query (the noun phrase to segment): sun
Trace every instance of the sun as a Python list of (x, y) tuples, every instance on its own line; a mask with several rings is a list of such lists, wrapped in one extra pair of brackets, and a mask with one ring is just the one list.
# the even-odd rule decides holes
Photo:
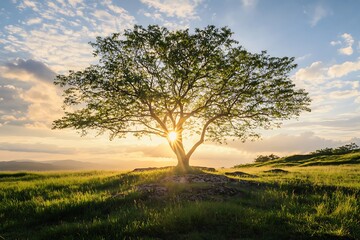
[(172, 131), (168, 133), (168, 138), (171, 142), (175, 142), (177, 138), (177, 133), (174, 131)]

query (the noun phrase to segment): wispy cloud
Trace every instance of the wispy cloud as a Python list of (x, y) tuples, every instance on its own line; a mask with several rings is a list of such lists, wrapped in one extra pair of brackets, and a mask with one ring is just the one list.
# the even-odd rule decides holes
[(332, 14), (332, 11), (328, 8), (321, 4), (317, 4), (317, 5), (310, 6), (303, 12), (306, 14), (310, 17), (310, 23), (311, 27), (315, 27), (321, 20), (328, 16)]
[(249, 152), (260, 153), (277, 153), (281, 155), (288, 153), (299, 152), (305, 153), (326, 147), (335, 147), (343, 144), (343, 142), (324, 138), (317, 136), (312, 132), (304, 132), (299, 135), (295, 135), (281, 134), (270, 137), (264, 138), (263, 140), (256, 142), (250, 142), (240, 143), (242, 142), (229, 143), (229, 146), (233, 147), (237, 149)]
[(198, 16), (196, 12), (196, 7), (203, 1), (201, 0), (142, 0), (140, 1), (148, 6), (148, 7), (153, 8), (169, 17), (174, 17), (191, 19), (198, 18)]
[(36, 143), (31, 144), (29, 143), (15, 143), (1, 142), (0, 145), (0, 151), (24, 152), (34, 152), (43, 153), (60, 154), (58, 153), (65, 154), (72, 154), (76, 152), (76, 150), (71, 148), (65, 148), (50, 144)]
[(241, 0), (243, 7), (248, 8), (253, 8), (257, 5), (258, 1), (259, 0)]
[(197, 12), (197, 8), (204, 0), (184, 0), (186, 1), (178, 0), (142, 0), (140, 1), (149, 8), (146, 10), (142, 9), (138, 12), (141, 14), (152, 19), (156, 23), (160, 24), (170, 29), (181, 29), (189, 27), (190, 21), (199, 20), (200, 18)]

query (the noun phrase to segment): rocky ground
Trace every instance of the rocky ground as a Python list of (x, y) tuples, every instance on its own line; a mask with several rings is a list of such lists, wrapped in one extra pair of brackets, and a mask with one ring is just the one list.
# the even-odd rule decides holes
[[(212, 200), (222, 200), (235, 195), (241, 195), (244, 187), (248, 187), (251, 183), (221, 175), (211, 174), (203, 173), (205, 174), (196, 174), (176, 175), (168, 176), (155, 183), (142, 184), (136, 187), (136, 190), (140, 192), (145, 196), (151, 198), (173, 198), (192, 201), (211, 199)], [(175, 192), (174, 189), (178, 189)]]

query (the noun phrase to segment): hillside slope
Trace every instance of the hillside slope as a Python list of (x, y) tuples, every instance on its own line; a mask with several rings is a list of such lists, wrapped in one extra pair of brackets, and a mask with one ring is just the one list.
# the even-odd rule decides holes
[(234, 168), (241, 167), (251, 167), (249, 166), (258, 167), (266, 166), (273, 167), (286, 167), (297, 166), (301, 167), (312, 166), (338, 165), (349, 164), (360, 164), (360, 150), (356, 150), (349, 153), (325, 155), (317, 154), (294, 155), (280, 158), (266, 162), (249, 164), (243, 165), (238, 165)]

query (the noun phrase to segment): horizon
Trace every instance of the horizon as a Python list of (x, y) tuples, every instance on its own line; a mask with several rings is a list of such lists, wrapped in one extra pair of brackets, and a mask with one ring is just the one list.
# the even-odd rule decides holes
[(280, 129), (260, 130), (263, 140), (242, 142), (229, 140), (227, 146), (207, 142), (196, 151), (190, 161), (190, 165), (217, 167), (230, 167), (239, 164), (252, 162), (257, 155), (275, 154), (282, 157), (294, 154), (302, 154), (328, 147), (337, 147), (353, 142), (360, 146), (360, 31), (357, 27), (360, 17), (356, 12), (360, 5), (359, 1), (351, 0), (344, 4), (336, 0), (324, 1), (279, 1), (275, 2), (259, 0), (226, 1), (222, 2), (199, 0), (179, 1), (144, 0), (124, 2), (109, 0), (100, 3), (88, 0), (55, 0), (51, 1), (9, 0), (0, 3), (0, 51), (0, 161), (27, 159), (42, 161), (69, 159), (100, 164), (107, 162), (122, 164), (133, 162), (144, 162), (144, 167), (151, 167), (147, 164), (176, 163), (176, 158), (165, 140), (157, 137), (138, 139), (132, 136), (122, 139), (109, 140), (106, 133), (97, 137), (93, 134), (82, 137), (73, 130), (51, 130), (52, 121), (62, 116), (62, 106), (61, 90), (53, 85), (55, 74), (64, 74), (69, 70), (80, 70), (94, 62), (89, 41), (95, 42), (97, 36), (105, 37), (114, 32), (122, 32), (136, 24), (144, 25), (157, 24), (173, 30), (188, 28), (192, 30), (210, 25), (218, 27), (228, 26), (234, 33), (233, 37), (250, 52), (255, 53), (265, 50), (273, 57), (294, 57), (298, 67), (289, 75), (298, 88), (304, 88), (310, 95), (312, 112), (302, 113), (297, 120), (284, 121)]

